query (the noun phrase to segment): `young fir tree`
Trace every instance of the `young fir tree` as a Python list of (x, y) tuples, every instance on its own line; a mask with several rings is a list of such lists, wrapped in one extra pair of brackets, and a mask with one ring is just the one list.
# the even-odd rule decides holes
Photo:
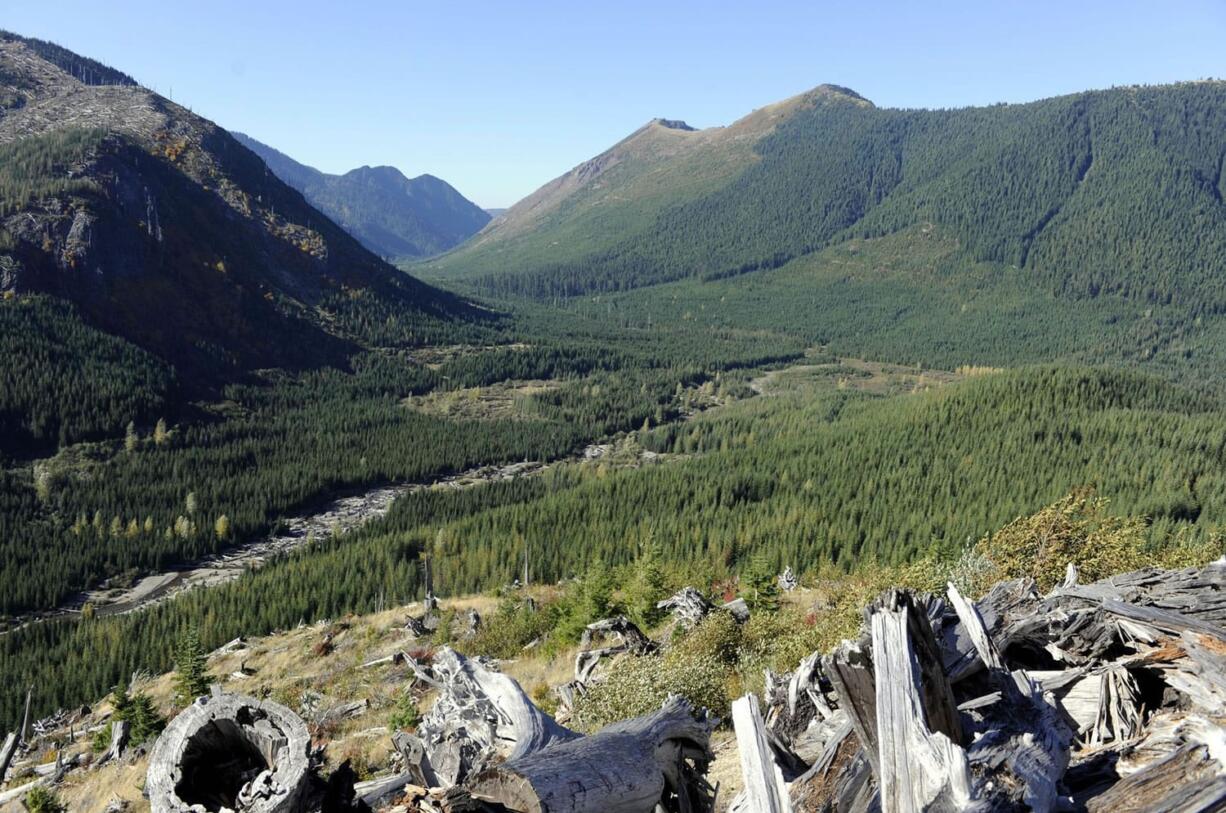
[(211, 679), (207, 672), (206, 657), (200, 640), (198, 628), (192, 624), (185, 631), (178, 645), (175, 658), (176, 670), (174, 681), (174, 698), (177, 705), (184, 706), (190, 704), (194, 699), (208, 692)]
[(741, 575), (742, 594), (751, 608), (771, 611), (779, 609), (779, 588), (774, 571), (767, 556), (763, 552), (754, 555)]
[[(139, 744), (157, 735), (165, 727), (165, 720), (157, 710), (148, 694), (141, 692), (130, 694), (126, 685), (121, 682), (114, 690), (111, 696), (112, 713), (111, 722), (126, 721), (130, 725), (129, 737), (132, 744)], [(96, 750), (104, 750), (110, 739), (110, 725), (99, 734), (95, 744)]]
[(666, 581), (661, 562), (661, 553), (659, 543), (653, 536), (643, 545), (636, 563), (633, 578), (626, 591), (626, 599), (627, 609), (635, 622), (644, 627), (654, 626), (664, 617), (665, 612), (657, 608), (657, 603), (666, 597)]

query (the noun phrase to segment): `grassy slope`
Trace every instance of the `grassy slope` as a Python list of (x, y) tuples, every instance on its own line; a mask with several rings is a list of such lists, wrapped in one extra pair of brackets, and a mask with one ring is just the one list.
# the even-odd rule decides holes
[(415, 273), (432, 278), (470, 279), (503, 269), (575, 261), (595, 251), (611, 249), (629, 236), (648, 232), (659, 213), (679, 200), (697, 198), (723, 188), (755, 160), (754, 143), (788, 117), (809, 104), (809, 93), (762, 108), (727, 127), (694, 131), (667, 127), (657, 121), (650, 122), (601, 155), (547, 184), (460, 248), (442, 257), (409, 267)]

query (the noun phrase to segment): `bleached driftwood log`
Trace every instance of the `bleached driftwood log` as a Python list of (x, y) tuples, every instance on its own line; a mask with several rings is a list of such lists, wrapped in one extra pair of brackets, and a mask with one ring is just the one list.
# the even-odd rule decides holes
[(297, 813), (310, 783), (310, 737), (304, 723), (295, 713), (277, 703), (215, 691), (212, 695), (201, 697), (174, 718), (159, 737), (150, 756), (145, 789), (153, 813), (184, 813), (201, 809), (218, 810), (224, 807), (256, 813)]
[(465, 786), (472, 798), (514, 813), (648, 813), (659, 809), (681, 813), (705, 813), (713, 809), (714, 795), (703, 776), (712, 757), (708, 740), (715, 721), (703, 716), (697, 717), (688, 702), (674, 695), (657, 712), (611, 725), (592, 735), (560, 743), (513, 758), (479, 772)]
[(439, 697), (416, 729), (425, 750), (423, 766), (432, 772), (436, 786), (448, 787), (459, 783), (496, 755), (510, 759), (539, 750), (550, 744), (576, 739), (579, 735), (565, 728), (535, 707), (516, 681), (475, 659), (466, 658), (447, 646), (436, 651), (429, 671), (407, 657), (418, 678), (439, 689)]

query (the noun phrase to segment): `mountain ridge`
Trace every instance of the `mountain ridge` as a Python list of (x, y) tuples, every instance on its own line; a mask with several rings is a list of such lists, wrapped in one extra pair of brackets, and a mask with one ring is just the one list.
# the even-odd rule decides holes
[[(132, 82), (84, 82), (72, 75), (85, 69), (87, 80), (110, 76), (64, 49), (52, 52), (59, 62), (45, 60), (38, 46), (10, 33), (0, 35), (0, 287), (7, 307), (47, 311), (37, 319), (5, 320), (5, 324), (57, 325), (77, 335), (99, 330), (143, 350), (178, 371), (177, 384), (198, 395), (264, 368), (347, 367), (351, 354), (368, 345), (416, 344), (461, 325), (489, 318), (461, 298), (433, 288), (383, 262), (305, 201), (304, 197), (267, 171), (262, 161), (217, 125)], [(11, 439), (27, 436), (64, 441), (80, 436), (57, 419), (30, 415), (7, 398), (0, 405), (0, 421)], [(76, 379), (85, 358), (27, 349), (26, 361), (41, 368), (22, 371), (12, 390), (28, 389), (32, 382)], [(101, 379), (73, 397), (100, 404), (125, 398)], [(171, 397), (164, 374), (153, 375), (148, 403), (165, 405)], [(95, 362), (105, 368), (114, 352), (88, 340), (81, 347), (102, 354)], [(52, 342), (55, 336), (7, 337), (3, 340)], [(154, 418), (141, 409), (135, 417)]]
[(442, 178), (426, 173), (409, 179), (399, 169), (386, 165), (357, 167), (340, 174), (326, 173), (297, 161), (284, 153), (244, 133), (234, 132), (234, 137), (265, 160), (274, 174), (299, 191), (314, 205), (334, 220), (368, 248), (383, 257), (395, 259), (415, 259), (446, 252), (484, 227), (490, 219), (487, 213), (468, 200)]
[[(948, 230), (964, 245), (966, 259), (1030, 268), (1048, 285), (1095, 297), (1101, 291), (1161, 299), (1214, 283), (1208, 271), (1215, 247), (1226, 241), (1220, 184), (1221, 115), (1226, 85), (1218, 81), (1086, 91), (1023, 104), (936, 110), (881, 109), (849, 89), (826, 85), (751, 114), (731, 126), (691, 132), (668, 130), (652, 122), (524, 199), (472, 241), (422, 269), (428, 275), (474, 284), (485, 292), (547, 298), (629, 289), (687, 277), (714, 278), (770, 268), (849, 238), (876, 237), (931, 222)], [(1146, 190), (1170, 184), (1180, 207), (1158, 207)], [(1176, 286), (1161, 267), (1187, 272)], [(614, 240), (599, 227), (610, 222), (622, 237)], [(1186, 241), (1181, 235), (1200, 231), (1204, 241)], [(727, 144), (737, 130), (749, 144)], [(767, 126), (746, 126), (771, 113)]]

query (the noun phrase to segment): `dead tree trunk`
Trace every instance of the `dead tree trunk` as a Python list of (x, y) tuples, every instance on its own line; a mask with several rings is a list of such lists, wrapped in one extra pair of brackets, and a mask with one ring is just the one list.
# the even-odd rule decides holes
[(458, 784), (496, 754), (511, 759), (540, 749), (553, 743), (571, 740), (578, 736), (538, 710), (514, 679), (488, 668), (476, 659), (468, 659), (448, 647), (443, 647), (436, 652), (429, 672), (408, 658), (418, 677), (438, 689), (441, 695), (416, 729), (425, 749), (424, 764), (434, 773), (441, 788)]
[(709, 737), (714, 721), (695, 717), (689, 703), (674, 695), (656, 713), (610, 725), (596, 733), (517, 757), (478, 773), (466, 786), (467, 793), (474, 799), (517, 813), (645, 813), (658, 808), (681, 813), (703, 813), (712, 809), (713, 795), (702, 777), (710, 760)]
[(97, 764), (101, 765), (109, 761), (120, 759), (129, 739), (129, 723), (123, 720), (112, 722), (110, 745), (106, 752), (102, 755)]
[(19, 736), (19, 742), (24, 748), (30, 744), (29, 735), (32, 692), (32, 686), (28, 688), (25, 703), (23, 718)]
[(714, 605), (705, 598), (693, 587), (685, 587), (669, 598), (657, 603), (657, 608), (668, 610), (683, 626), (694, 627), (714, 609)]
[(11, 763), (16, 751), (18, 743), (18, 736), (16, 732), (10, 732), (6, 737), (2, 746), (0, 746), (0, 785), (4, 782), (7, 771)]
[[(970, 769), (965, 751), (937, 725), (949, 725), (950, 718), (956, 721), (956, 708), (934, 644), (931, 651), (913, 644), (913, 627), (928, 621), (920, 616), (907, 593), (892, 593), (882, 608), (873, 613), (871, 622), (878, 746), (878, 779), (883, 813), (916, 813), (939, 809), (961, 810), (967, 806), (972, 794)], [(935, 701), (925, 704), (925, 695)], [(961, 734), (959, 724), (955, 736)]]
[(792, 809), (787, 788), (781, 771), (774, 761), (756, 696), (748, 694), (733, 703), (732, 712), (744, 785), (744, 809), (756, 813), (790, 813)]

